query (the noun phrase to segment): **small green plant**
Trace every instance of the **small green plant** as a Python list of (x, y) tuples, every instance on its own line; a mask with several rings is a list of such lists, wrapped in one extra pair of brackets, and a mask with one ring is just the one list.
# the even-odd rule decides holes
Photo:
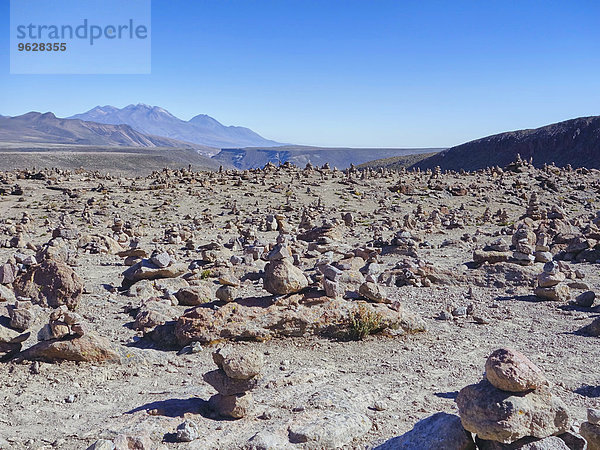
[(349, 335), (350, 339), (355, 340), (363, 340), (365, 337), (381, 328), (383, 319), (380, 314), (361, 304), (351, 313)]
[(200, 278), (204, 280), (210, 278), (211, 274), (210, 270), (203, 270), (200, 274)]

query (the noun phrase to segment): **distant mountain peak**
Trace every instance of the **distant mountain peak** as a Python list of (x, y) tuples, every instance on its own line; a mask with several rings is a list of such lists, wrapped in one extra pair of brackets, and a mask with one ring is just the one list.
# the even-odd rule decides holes
[(109, 105), (96, 107), (84, 113), (68, 117), (72, 119), (78, 119), (113, 125), (126, 124), (139, 132), (217, 148), (262, 146), (263, 147), (274, 147), (282, 144), (264, 138), (250, 129), (236, 126), (225, 126), (215, 119), (205, 114), (200, 114), (187, 121), (181, 120), (162, 107), (149, 105), (142, 103), (128, 105), (120, 109)]

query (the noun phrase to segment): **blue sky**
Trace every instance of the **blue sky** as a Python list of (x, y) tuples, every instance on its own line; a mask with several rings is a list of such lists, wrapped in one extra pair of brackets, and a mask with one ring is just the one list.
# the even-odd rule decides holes
[(120, 107), (137, 102), (162, 106), (183, 120), (204, 112), (224, 123), (247, 126), (266, 137), (284, 142), (330, 146), (430, 147), (454, 145), (486, 135), (514, 129), (535, 127), (569, 118), (600, 114), (600, 1), (508, 1), (292, 0), (152, 0), (152, 73), (148, 75), (9, 75), (9, 1), (0, 0), (1, 33), (0, 40), (0, 114), (17, 115), (31, 110), (52, 111), (63, 117), (107, 104)]

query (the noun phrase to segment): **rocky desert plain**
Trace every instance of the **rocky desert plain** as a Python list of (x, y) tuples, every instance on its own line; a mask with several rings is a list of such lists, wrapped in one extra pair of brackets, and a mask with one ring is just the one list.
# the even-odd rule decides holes
[(538, 168), (519, 158), (510, 165), (469, 172), (320, 167), (267, 164), (263, 169), (202, 171), (165, 169), (145, 176), (123, 176), (80, 170), (36, 169), (0, 172), (0, 449), (423, 449), (600, 449), (600, 310), (598, 304), (600, 249), (600, 170), (547, 165)]

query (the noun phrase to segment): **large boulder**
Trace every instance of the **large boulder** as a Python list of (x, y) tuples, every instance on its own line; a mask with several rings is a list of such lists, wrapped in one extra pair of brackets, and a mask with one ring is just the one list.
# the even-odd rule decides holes
[(31, 267), (28, 271), (17, 278), (14, 283), (14, 291), (17, 296), (31, 298), (32, 302), (43, 306), (58, 307), (65, 304), (71, 310), (75, 309), (82, 294), (84, 286), (80, 278), (68, 265), (61, 261), (51, 260), (44, 260), (40, 265)]
[(461, 419), (455, 415), (442, 412), (439, 412), (416, 423), (413, 429), (402, 435), (394, 438), (377, 447), (376, 450), (416, 449), (422, 450), (475, 450), (475, 444), (470, 433), (466, 432), (461, 423)]
[[(356, 310), (356, 302), (324, 297), (313, 298), (304, 300), (301, 294), (281, 298), (276, 302), (260, 302), (256, 299), (245, 303), (227, 303), (217, 309), (201, 306), (189, 310), (178, 319), (175, 331), (178, 342), (183, 346), (195, 341), (206, 343), (217, 342), (224, 339), (261, 341), (276, 337), (319, 335), (333, 337), (347, 336), (350, 330), (351, 318)], [(371, 332), (387, 331), (395, 335), (425, 331), (426, 325), (422, 318), (406, 310), (398, 304), (372, 304), (363, 302), (365, 310), (373, 317), (377, 317), (377, 328)]]
[(465, 429), (478, 435), (481, 439), (497, 441), (503, 443), (510, 443), (527, 436), (541, 438), (566, 432), (570, 425), (570, 419), (566, 407), (562, 401), (556, 397), (545, 387), (525, 393), (515, 393), (499, 390), (486, 380), (463, 388), (459, 393), (456, 400), (462, 423)]
[(298, 292), (308, 286), (308, 281), (302, 270), (296, 267), (286, 259), (281, 260), (276, 260), (272, 261), (265, 266), (265, 270), (263, 282), (263, 286), (266, 291), (275, 295), (285, 295)]

